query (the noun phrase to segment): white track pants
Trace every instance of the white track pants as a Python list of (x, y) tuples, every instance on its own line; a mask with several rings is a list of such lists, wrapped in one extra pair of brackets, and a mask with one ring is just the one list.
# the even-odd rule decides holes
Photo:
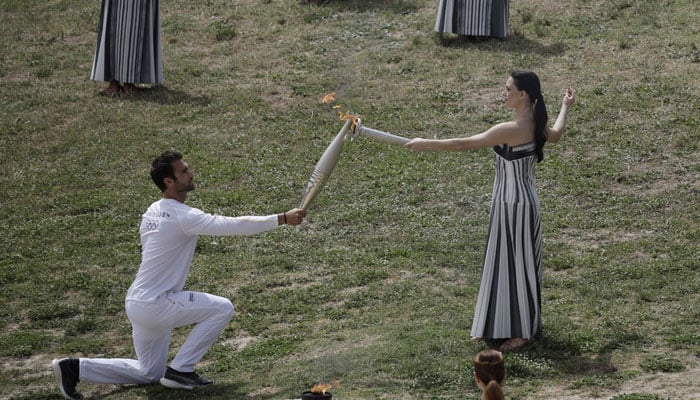
[(142, 384), (158, 382), (165, 372), (172, 329), (183, 326), (196, 324), (170, 365), (173, 369), (183, 372), (192, 372), (196, 364), (210, 348), (234, 315), (234, 307), (229, 299), (200, 292), (182, 291), (184, 292), (169, 292), (160, 296), (153, 302), (144, 302), (126, 299), (126, 314), (133, 325), (133, 341), (137, 359), (100, 359), (80, 358), (79, 379), (84, 382), (123, 384)]

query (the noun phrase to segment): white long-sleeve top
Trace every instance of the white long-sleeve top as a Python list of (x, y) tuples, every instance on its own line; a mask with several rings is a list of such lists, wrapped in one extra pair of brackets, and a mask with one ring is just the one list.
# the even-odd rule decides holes
[(230, 217), (209, 214), (173, 199), (163, 198), (153, 203), (143, 215), (140, 227), (140, 236), (142, 248), (142, 261), (136, 276), (127, 293), (127, 300), (150, 301), (169, 291), (175, 292), (183, 290), (199, 235), (225, 236), (230, 235), (250, 235), (270, 230), (278, 226), (277, 215)]

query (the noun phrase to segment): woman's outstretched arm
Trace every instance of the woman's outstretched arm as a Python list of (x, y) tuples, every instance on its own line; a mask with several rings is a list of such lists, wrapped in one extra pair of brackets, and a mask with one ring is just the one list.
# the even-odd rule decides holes
[(507, 122), (496, 125), (484, 132), (472, 136), (443, 139), (428, 139), (416, 138), (403, 145), (415, 151), (448, 151), (459, 152), (474, 149), (493, 146), (509, 142), (517, 130), (517, 128), (513, 122)]

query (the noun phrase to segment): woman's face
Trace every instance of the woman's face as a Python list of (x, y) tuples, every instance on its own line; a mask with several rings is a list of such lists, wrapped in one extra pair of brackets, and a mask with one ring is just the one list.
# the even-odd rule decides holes
[(505, 85), (504, 97), (505, 103), (506, 108), (515, 108), (523, 101), (524, 97), (524, 92), (520, 90), (516, 87), (515, 82), (512, 77), (509, 77)]

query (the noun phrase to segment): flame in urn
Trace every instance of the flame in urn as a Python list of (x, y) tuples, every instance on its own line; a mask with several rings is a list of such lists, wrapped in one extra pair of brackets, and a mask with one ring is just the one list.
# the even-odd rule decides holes
[(311, 392), (315, 394), (325, 394), (327, 390), (328, 390), (333, 386), (330, 384), (318, 384), (311, 388)]
[(331, 381), (333, 382), (319, 383), (317, 384), (311, 388), (311, 393), (316, 394), (325, 394), (327, 391), (333, 387), (337, 387), (340, 383), (337, 381)]

